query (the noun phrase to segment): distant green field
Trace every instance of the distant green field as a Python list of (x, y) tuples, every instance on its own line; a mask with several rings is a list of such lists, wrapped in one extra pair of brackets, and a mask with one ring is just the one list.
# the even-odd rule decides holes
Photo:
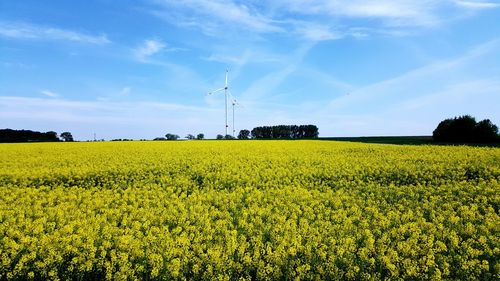
[(323, 140), (346, 141), (350, 142), (371, 143), (389, 144), (406, 145), (460, 145), (477, 146), (481, 146), (500, 147), (500, 143), (452, 143), (434, 142), (431, 136), (371, 136), (369, 137), (334, 137), (320, 138)]
[(354, 142), (371, 143), (395, 144), (410, 145), (433, 144), (432, 136), (374, 136), (372, 137), (344, 137), (322, 138), (323, 139), (330, 140)]

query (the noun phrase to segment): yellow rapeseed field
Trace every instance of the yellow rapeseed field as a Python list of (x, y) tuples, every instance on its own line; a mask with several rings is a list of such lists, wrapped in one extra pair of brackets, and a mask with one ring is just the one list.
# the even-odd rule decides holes
[(349, 279), (364, 280), (393, 279), (500, 279), (500, 148), (381, 145), (326, 141), (178, 141), (174, 142), (125, 142), (0, 144), (0, 280), (81, 280), (96, 279), (119, 280), (147, 279), (164, 280), (253, 280), (288, 279), (317, 280)]

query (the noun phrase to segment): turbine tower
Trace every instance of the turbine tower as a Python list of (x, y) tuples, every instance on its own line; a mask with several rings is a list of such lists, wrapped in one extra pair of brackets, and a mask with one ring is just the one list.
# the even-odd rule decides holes
[(235, 106), (239, 106), (242, 107), (242, 106), (231, 93), (230, 91), (229, 94), (231, 96), (232, 112), (232, 134), (234, 138), (235, 136)]
[(233, 114), (232, 119), (233, 125), (232, 123), (233, 139), (235, 136), (235, 107), (236, 101), (234, 98), (232, 101), (232, 114)]
[(228, 94), (229, 90), (228, 81), (228, 71), (226, 68), (225, 85), (224, 87), (213, 91), (208, 93), (208, 95), (211, 95), (221, 91), (224, 91), (225, 101), (225, 137), (228, 133), (227, 134), (228, 126), (228, 104), (227, 106), (228, 100)]

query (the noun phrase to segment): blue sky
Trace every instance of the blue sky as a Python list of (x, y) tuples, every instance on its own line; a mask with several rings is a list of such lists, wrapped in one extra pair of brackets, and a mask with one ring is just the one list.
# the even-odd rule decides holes
[[(149, 139), (171, 133), (181, 135), (203, 133), (210, 139), (225, 131), (224, 94), (206, 95), (210, 91), (224, 86), (225, 69), (229, 69), (230, 91), (240, 104), (235, 110), (235, 131), (263, 125), (292, 124), (317, 124), (322, 136), (429, 135), (442, 119), (470, 113), (478, 119), (488, 118), (500, 126), (500, 1), (486, 0), (407, 0), (351, 1), (317, 0), (275, 1), (197, 0), (181, 1), (163, 0), (113, 1), (109, 0), (61, 1), (0, 0), (0, 128), (70, 131), (77, 140), (93, 139), (93, 135), (106, 139), (120, 138)], [(229, 132), (232, 133), (232, 114), (229, 106)]]

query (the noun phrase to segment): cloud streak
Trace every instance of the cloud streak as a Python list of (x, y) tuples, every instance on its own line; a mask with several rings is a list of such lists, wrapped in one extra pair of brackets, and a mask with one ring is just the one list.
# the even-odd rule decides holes
[(295, 32), (300, 35), (304, 39), (317, 42), (322, 41), (336, 40), (344, 37), (346, 35), (334, 30), (330, 27), (325, 25), (314, 23), (302, 23), (295, 28)]
[[(499, 8), (500, 4), (490, 1), (456, 0), (424, 0), (420, 1), (408, 0), (377, 0), (355, 0), (351, 1), (335, 0), (298, 0), (294, 1), (276, 0), (266, 5), (257, 5), (251, 1), (244, 4), (230, 0), (191, 0), (185, 1), (163, 0), (150, 0), (156, 5), (152, 13), (175, 25), (185, 27), (198, 29), (207, 35), (218, 37), (224, 37), (229, 30), (243, 30), (257, 34), (264, 34), (276, 33), (298, 35), (302, 40), (317, 41), (335, 40), (349, 36), (356, 38), (364, 38), (370, 35), (391, 35), (400, 36), (408, 33), (407, 29), (420, 28), (431, 28), (442, 25), (453, 19), (469, 15), (480, 10)], [(364, 32), (354, 32), (353, 29), (364, 29)], [(301, 17), (299, 22), (297, 15)]]
[(0, 22), (0, 37), (13, 39), (34, 40), (45, 40), (66, 41), (90, 44), (102, 45), (112, 43), (105, 34), (97, 35), (91, 35), (71, 30), (45, 26), (21, 22)]
[(131, 91), (132, 91), (131, 87), (124, 87), (120, 90), (119, 95), (122, 96), (126, 96), (130, 95)]
[(145, 61), (148, 58), (162, 51), (166, 46), (163, 42), (156, 40), (145, 40), (140, 46), (135, 49), (134, 50), (134, 54), (137, 59), (141, 61)]
[(290, 57), (286, 58), (286, 65), (277, 71), (271, 72), (261, 77), (249, 86), (241, 95), (246, 102), (252, 102), (256, 100), (265, 96), (269, 99), (269, 94), (271, 93), (288, 78), (290, 74), (294, 73), (302, 62), (311, 49), (314, 47), (314, 43), (307, 43), (297, 49)]
[(295, 1), (288, 6), (285, 1), (281, 1), (282, 5), (286, 5), (287, 9), (296, 13), (303, 14), (336, 17), (375, 19), (382, 20), (386, 25), (397, 26), (429, 26), (435, 24), (436, 20), (435, 10), (439, 7), (439, 1), (408, 1), (404, 0), (400, 1), (386, 0), (373, 1), (369, 0), (341, 1), (331, 0), (314, 0), (310, 1)]
[(356, 0), (352, 1), (332, 0), (299, 0), (294, 2), (286, 1), (278, 1), (281, 10), (307, 15), (368, 19), (376, 19), (381, 21), (385, 26), (406, 26), (427, 27), (434, 26), (443, 22), (445, 18), (452, 14), (460, 14), (472, 10), (497, 8), (500, 4), (489, 1), (476, 1), (454, 0), (449, 1), (437, 0), (424, 0), (420, 1), (408, 0), (380, 0), (376, 1), (370, 0)]
[(152, 63), (151, 58), (161, 53), (166, 52), (171, 52), (180, 51), (184, 49), (178, 48), (170, 47), (162, 41), (157, 39), (148, 39), (143, 41), (140, 45), (133, 49), (133, 54), (136, 59), (141, 62), (148, 63)]
[(496, 8), (500, 7), (500, 4), (498, 3), (493, 2), (489, 1), (464, 1), (458, 0), (460, 1), (453, 1), (455, 4), (464, 8), (471, 9), (476, 9), (480, 10), (481, 9), (489, 9)]
[[(172, 8), (179, 9), (188, 9), (195, 16), (191, 17), (179, 16), (179, 14), (169, 13), (167, 14), (173, 17), (177, 20), (176, 24), (186, 26), (194, 26), (202, 29), (209, 34), (210, 30), (217, 29), (224, 25), (226, 30), (235, 24), (240, 28), (260, 33), (277, 32), (283, 31), (283, 29), (277, 25), (269, 18), (261, 14), (253, 7), (243, 4), (238, 4), (235, 2), (227, 0), (189, 0), (185, 1), (167, 0), (157, 0), (153, 2), (165, 8), (164, 12)], [(213, 27), (206, 29), (207, 25)], [(163, 12), (158, 15), (165, 15)]]
[(52, 91), (48, 90), (41, 90), (40, 93), (45, 96), (52, 98), (56, 98), (60, 96), (60, 95)]

